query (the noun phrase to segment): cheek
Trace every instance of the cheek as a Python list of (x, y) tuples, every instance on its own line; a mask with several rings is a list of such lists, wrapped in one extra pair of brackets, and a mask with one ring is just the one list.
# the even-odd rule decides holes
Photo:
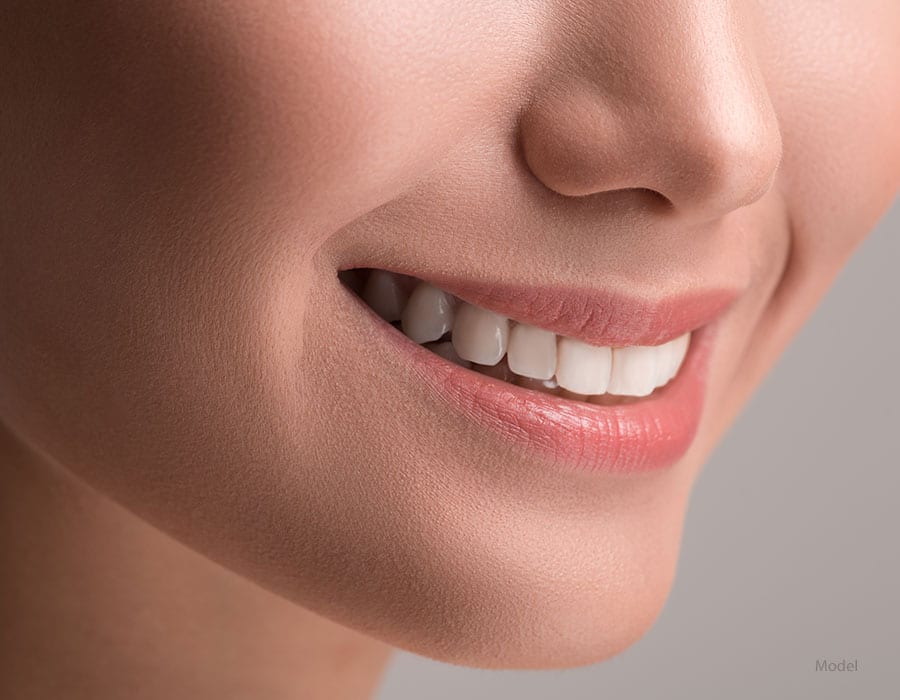
[(785, 146), (782, 185), (787, 192), (794, 233), (794, 256), (834, 272), (882, 215), (900, 185), (900, 51), (900, 4), (876, 1), (867, 3), (842, 2), (822, 3), (778, 3), (767, 29), (767, 48), (760, 56), (767, 64), (769, 86), (780, 117)]
[[(217, 68), (228, 103), (222, 111), (236, 124), (232, 142), (242, 148), (233, 160), (235, 170), (246, 174), (250, 163), (257, 165), (252, 176), (261, 189), (253, 195), (320, 236), (308, 240), (310, 249), (348, 222), (396, 197), (412, 186), (462, 140), (485, 123), (486, 113), (513, 113), (509, 107), (520, 98), (507, 87), (536, 64), (538, 10), (511, 0), (495, 3), (488, 17), (480, 9), (440, 0), (425, 3), (399, 0), (373, 10), (364, 4), (348, 7), (325, 3), (297, 3), (292, 0), (259, 8), (242, 1), (214, 9), (193, 8), (181, 10), (188, 24), (216, 27), (213, 52), (222, 58)], [(490, 39), (503, 30), (508, 40), (500, 44)]]
[[(2, 201), (9, 229), (20, 233), (1, 238), (0, 261), (16, 274), (0, 274), (4, 303), (0, 309), (6, 351), (0, 358), (0, 411), (62, 449), (104, 444), (120, 460), (152, 446), (154, 439), (123, 439), (118, 447), (103, 435), (132, 435), (110, 427), (123, 424), (159, 427), (161, 441), (176, 449), (188, 414), (204, 425), (209, 407), (241, 404), (245, 386), (261, 371), (259, 358), (290, 354), (300, 334), (315, 249), (345, 223), (394, 198), (423, 175), (504, 93), (503, 76), (522, 60), (534, 25), (516, 3), (498, 4), (490, 18), (474, 25), (454, 3), (431, 3), (424, 12), (398, 2), (376, 17), (332, 12), (328, 3), (207, 4), (153, 3), (122, 11), (117, 4), (100, 2), (72, 14), (62, 35), (49, 20), (61, 7), (37, 5), (15, 16), (33, 54), (12, 57), (1, 88), (14, 108), (0, 113), (0, 132), (13, 147), (9, 158), (22, 166)], [(510, 48), (488, 55), (478, 48), (502, 24), (512, 26)], [(109, 459), (90, 452), (84, 460), (123, 478)], [(288, 288), (294, 293), (288, 301), (274, 292)], [(252, 390), (262, 404), (273, 400)]]
[[(516, 14), (514, 4), (498, 4), (496, 15), (475, 29), (454, 3), (432, 3), (419, 13), (411, 3), (396, 3), (376, 17), (333, 12), (328, 3), (204, 4), (160, 2), (121, 11), (116, 3), (93, 3), (70, 17), (62, 36), (48, 19), (65, 10), (52, 4), (18, 12), (16, 20), (34, 55), (14, 56), (1, 88), (13, 108), (0, 114), (0, 132), (13, 147), (9, 158), (22, 166), (2, 201), (9, 229), (21, 234), (2, 238), (4, 273), (0, 323), (9, 342), (0, 367), (7, 413), (14, 414), (16, 399), (69, 396), (75, 403), (84, 384), (94, 383), (93, 398), (119, 405), (123, 385), (135, 396), (162, 396), (167, 369), (153, 359), (155, 355), (186, 368), (201, 362), (198, 342), (225, 348), (224, 330), (252, 329), (254, 316), (273, 302), (262, 279), (288, 275), (302, 300), (313, 250), (346, 222), (397, 196), (448, 150), (502, 90), (501, 77), (518, 58), (512, 51), (488, 56), (478, 50), (483, 38)], [(245, 352), (262, 354), (265, 337), (251, 332)], [(397, 36), (391, 26), (406, 27), (408, 36)], [(519, 18), (523, 40), (531, 24)], [(300, 300), (283, 311), (303, 312)]]

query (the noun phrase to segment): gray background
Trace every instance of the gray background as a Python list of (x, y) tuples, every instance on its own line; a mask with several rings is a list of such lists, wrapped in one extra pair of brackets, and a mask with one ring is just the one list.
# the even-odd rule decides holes
[[(571, 670), (530, 672), (481, 671), (450, 666), (405, 653), (395, 654), (376, 700), (515, 698), (593, 699), (606, 698), (900, 698), (900, 514), (896, 505), (900, 494), (900, 409), (900, 204), (899, 200), (853, 257), (815, 313), (766, 380), (706, 466), (697, 483), (688, 513), (678, 574), (671, 596), (655, 627), (635, 646), (606, 663)], [(858, 658), (857, 673), (815, 672), (815, 659)]]

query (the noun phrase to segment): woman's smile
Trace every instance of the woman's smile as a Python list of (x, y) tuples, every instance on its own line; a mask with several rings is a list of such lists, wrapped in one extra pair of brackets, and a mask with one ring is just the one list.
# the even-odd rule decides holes
[[(354, 269), (341, 272), (340, 278), (379, 318), (366, 314), (377, 328), (370, 341), (387, 343), (419, 374), (424, 384), (478, 425), (496, 430), (504, 439), (517, 440), (572, 468), (618, 472), (652, 469), (673, 465), (690, 445), (702, 412), (707, 357), (714, 342), (714, 322), (737, 294), (719, 290), (647, 303), (595, 290), (585, 292), (496, 285), (444, 279), (441, 287), (408, 275), (376, 269)], [(401, 338), (400, 333), (431, 352), (427, 354)], [(564, 330), (572, 335), (556, 334), (552, 329)]]

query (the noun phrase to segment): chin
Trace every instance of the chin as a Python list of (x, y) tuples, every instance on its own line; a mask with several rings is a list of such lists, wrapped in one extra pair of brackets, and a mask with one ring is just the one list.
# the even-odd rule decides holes
[[(625, 650), (646, 634), (660, 614), (670, 589), (673, 571), (668, 566), (626, 573), (616, 572), (628, 581), (587, 580), (572, 571), (567, 581), (559, 571), (552, 580), (546, 571), (522, 577), (516, 583), (505, 583), (495, 579), (480, 582), (482, 586), (491, 586), (492, 590), (478, 590), (473, 586), (470, 597), (458, 596), (452, 602), (453, 608), (443, 608), (440, 620), (431, 619), (430, 610), (417, 624), (398, 635), (383, 635), (384, 640), (401, 649), (439, 661), (469, 667), (488, 669), (565, 669), (599, 663)], [(620, 566), (628, 566), (629, 562), (616, 562)]]
[(664, 606), (674, 578), (680, 540), (684, 501), (676, 490), (663, 487), (651, 477), (655, 493), (640, 488), (615, 491), (608, 504), (595, 505), (591, 514), (578, 507), (521, 506), (496, 494), (479, 497), (463, 485), (455, 503), (425, 502), (421, 509), (428, 512), (420, 519), (411, 510), (371, 526), (371, 533), (392, 532), (394, 537), (382, 539), (374, 535), (350, 549), (346, 543), (334, 543), (352, 558), (341, 571), (317, 571), (320, 581), (286, 593), (295, 601), (339, 623), (379, 639), (394, 647), (444, 663), (484, 669), (563, 669), (599, 663), (627, 649), (651, 628)]

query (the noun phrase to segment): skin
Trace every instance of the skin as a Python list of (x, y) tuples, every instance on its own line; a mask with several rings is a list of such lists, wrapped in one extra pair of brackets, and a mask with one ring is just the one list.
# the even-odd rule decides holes
[[(625, 649), (651, 626), (670, 589), (689, 490), (706, 456), (900, 186), (900, 5), (893, 0), (651, 2), (394, 0), (390, 2), (94, 2), (11, 3), (0, 26), (0, 447), (2, 673), (5, 695), (98, 697), (247, 697), (362, 697), (372, 691), (392, 646), (453, 663), (490, 668), (557, 668), (597, 662)], [(567, 473), (481, 429), (440, 401), (388, 348), (373, 344), (335, 274), (355, 265), (502, 281), (601, 286), (649, 299), (718, 286), (742, 291), (721, 321), (699, 434), (686, 456), (670, 469), (640, 477)]]

